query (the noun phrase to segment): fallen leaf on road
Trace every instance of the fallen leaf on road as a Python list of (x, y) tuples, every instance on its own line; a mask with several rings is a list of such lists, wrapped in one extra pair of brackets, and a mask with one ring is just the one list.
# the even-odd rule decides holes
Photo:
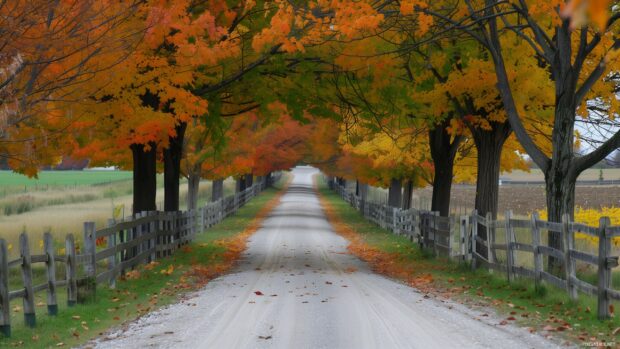
[(507, 325), (508, 323), (508, 321), (504, 320), (503, 320), (498, 324), (501, 325)]
[(254, 293), (258, 296), (263, 296), (264, 294), (260, 291), (254, 291)]
[(270, 335), (268, 336), (259, 336), (259, 339), (267, 340), (272, 338), (272, 336)]
[(270, 297), (274, 297), (279, 296), (277, 294), (274, 294), (270, 295)]
[(326, 280), (325, 284), (331, 285), (332, 283), (333, 282), (327, 281)]

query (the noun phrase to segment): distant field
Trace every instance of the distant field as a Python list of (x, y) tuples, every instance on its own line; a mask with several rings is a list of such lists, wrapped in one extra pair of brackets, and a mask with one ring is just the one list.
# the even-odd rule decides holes
[[(18, 236), (23, 231), (27, 231), (30, 239), (31, 248), (35, 253), (40, 252), (42, 235), (46, 231), (50, 231), (61, 245), (66, 233), (74, 233), (79, 242), (82, 234), (83, 222), (94, 221), (98, 229), (104, 227), (108, 219), (112, 217), (115, 207), (122, 207), (121, 216), (131, 215), (132, 201), (132, 173), (128, 171), (45, 171), (41, 172), (38, 180), (29, 179), (24, 176), (7, 171), (0, 171), (0, 237), (13, 247), (9, 253), (14, 257), (18, 252)], [(211, 182), (201, 181), (199, 191), (199, 205), (203, 205), (211, 198)], [(157, 176), (157, 206), (160, 210), (163, 206), (163, 174)], [(185, 210), (187, 193), (187, 180), (180, 180), (180, 208)], [(235, 182), (229, 179), (225, 183), (225, 196), (234, 192)]]
[(0, 171), (0, 188), (11, 187), (29, 187), (52, 186), (73, 186), (99, 184), (132, 179), (132, 172), (128, 171), (88, 170), (83, 171), (41, 171), (36, 179), (29, 178), (23, 175), (15, 173), (11, 171)]
[[(544, 181), (544, 176), (542, 172), (538, 169), (533, 169), (529, 172), (521, 171), (520, 170), (514, 171), (510, 173), (502, 173), (499, 177), (512, 180), (527, 181)], [(599, 180), (600, 170), (598, 169), (588, 169), (581, 174), (578, 178), (578, 180)], [(620, 169), (615, 168), (613, 169), (603, 169), (603, 178), (606, 180), (620, 180)]]

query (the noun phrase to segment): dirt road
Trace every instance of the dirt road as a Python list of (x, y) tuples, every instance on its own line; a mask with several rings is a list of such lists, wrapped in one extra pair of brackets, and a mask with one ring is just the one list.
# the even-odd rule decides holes
[(111, 332), (91, 344), (98, 348), (432, 348), (548, 348), (556, 346), (541, 337), (510, 325), (498, 326), (501, 319), (490, 317), (476, 319), (476, 312), (459, 305), (428, 299), (414, 289), (374, 273), (362, 262), (346, 252), (347, 241), (334, 233), (326, 219), (312, 186), (312, 176), (317, 171), (306, 166), (294, 169), (294, 180), (276, 208), (252, 238), (242, 261), (234, 272), (214, 280), (188, 300), (153, 313), (123, 328)]

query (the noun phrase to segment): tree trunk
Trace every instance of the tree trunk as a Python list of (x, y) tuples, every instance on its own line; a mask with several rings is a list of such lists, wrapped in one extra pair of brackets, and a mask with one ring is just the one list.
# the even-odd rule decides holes
[(242, 192), (246, 189), (245, 185), (246, 181), (245, 180), (245, 176), (241, 176), (240, 178), (236, 179), (236, 183), (235, 190), (236, 193)]
[(200, 174), (194, 172), (189, 174), (188, 179), (187, 207), (188, 210), (193, 210), (197, 208), (198, 204), (199, 185), (201, 178)]
[(157, 209), (156, 204), (156, 192), (157, 188), (156, 177), (156, 145), (151, 142), (149, 150), (145, 151), (143, 144), (133, 144), (129, 147), (132, 151), (133, 161), (133, 214), (145, 211), (154, 211)]
[(403, 199), (402, 208), (406, 210), (411, 208), (413, 189), (413, 181), (411, 180), (407, 180), (404, 187), (403, 194)]
[(169, 138), (169, 146), (163, 151), (164, 165), (164, 211), (170, 212), (179, 211), (179, 184), (181, 172), (180, 170), (180, 166), (183, 153), (183, 142), (185, 131), (187, 124), (184, 122), (180, 122), (175, 128), (176, 135)]
[(214, 202), (218, 200), (223, 198), (223, 179), (212, 180), (212, 197), (211, 201)]
[[(497, 219), (500, 166), (502, 149), (505, 142), (511, 133), (511, 129), (509, 123), (502, 123), (490, 122), (492, 130), (485, 130), (475, 126), (470, 128), (476, 147), (478, 153), (475, 207), (479, 215), (485, 217), (488, 212), (492, 213), (493, 220)], [(487, 240), (487, 228), (479, 224), (477, 234), (483, 239)], [(479, 244), (477, 246), (477, 252), (481, 255), (487, 258), (487, 248)]]
[(440, 216), (448, 217), (449, 216), (451, 188), (453, 175), (453, 162), (445, 161), (441, 162), (435, 162), (435, 171), (431, 203), (431, 211), (439, 212)]
[(451, 141), (452, 136), (445, 130), (449, 126), (450, 118), (447, 119), (429, 131), (429, 144), (435, 168), (433, 182), (433, 188), (431, 206), (431, 210), (438, 212), (442, 216), (449, 217), (450, 199), (451, 187), (452, 183), (454, 162), (457, 150), (463, 136), (457, 136)]
[(360, 209), (363, 213), (367, 201), (368, 187), (369, 187), (368, 184), (364, 183), (359, 183), (359, 187), (360, 205)]
[[(573, 164), (574, 159), (574, 130), (575, 106), (572, 94), (571, 86), (556, 86), (556, 92), (565, 93), (569, 96), (556, 95), (556, 105), (554, 121), (554, 127), (552, 131), (552, 156), (545, 172), (545, 180), (548, 221), (561, 222), (563, 214), (568, 214), (572, 219), (574, 215), (575, 182), (577, 177)], [(562, 234), (558, 232), (548, 232), (548, 246), (562, 250)], [(562, 260), (548, 256), (548, 270), (553, 273), (559, 273), (562, 269)]]
[(401, 181), (402, 180), (393, 178), (391, 180), (388, 195), (388, 206), (400, 208), (402, 203), (402, 188)]
[(253, 183), (253, 174), (250, 173), (245, 175), (245, 188), (249, 188), (252, 187)]

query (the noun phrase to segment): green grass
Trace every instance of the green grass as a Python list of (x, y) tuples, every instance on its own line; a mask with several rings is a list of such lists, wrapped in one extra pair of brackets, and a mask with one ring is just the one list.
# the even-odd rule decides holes
[(118, 181), (132, 179), (132, 171), (85, 170), (83, 171), (41, 171), (38, 175), (38, 179), (33, 179), (26, 176), (5, 170), (0, 172), (0, 188), (11, 187), (34, 187), (57, 186), (66, 186), (89, 185), (108, 183)]
[(596, 313), (596, 299), (580, 293), (577, 301), (570, 300), (565, 291), (547, 284), (541, 290), (535, 290), (533, 280), (521, 279), (509, 284), (504, 273), (489, 274), (486, 270), (471, 271), (469, 266), (434, 257), (428, 252), (424, 251), (404, 237), (395, 235), (388, 231), (380, 228), (362, 217), (360, 213), (351, 207), (336, 194), (320, 184), (320, 191), (333, 207), (340, 219), (360, 235), (365, 242), (381, 251), (391, 254), (406, 270), (410, 270), (412, 277), (430, 273), (433, 277), (435, 290), (439, 293), (448, 292), (457, 300), (473, 307), (492, 307), (503, 319), (516, 318), (507, 322), (516, 322), (524, 326), (530, 326), (541, 332), (545, 326), (551, 326), (555, 329), (567, 322), (572, 329), (560, 332), (552, 331), (554, 337), (564, 336), (570, 340), (580, 344), (584, 337), (586, 342), (591, 341), (590, 337), (594, 337), (599, 341), (620, 343), (620, 334), (612, 335), (613, 331), (620, 327), (620, 318), (616, 317), (605, 321), (598, 320)]
[[(117, 282), (116, 290), (100, 284), (97, 290), (97, 302), (66, 308), (66, 288), (59, 289), (59, 311), (57, 316), (48, 316), (45, 311), (45, 292), (37, 294), (37, 321), (37, 327), (33, 329), (24, 326), (23, 313), (12, 311), (12, 338), (0, 338), (0, 348), (11, 347), (43, 348), (56, 347), (60, 342), (66, 347), (81, 344), (103, 332), (110, 327), (135, 318), (147, 312), (176, 301), (183, 290), (174, 289), (183, 274), (192, 266), (198, 264), (207, 266), (221, 261), (226, 249), (215, 241), (232, 237), (243, 231), (264, 205), (277, 194), (278, 189), (268, 189), (250, 202), (235, 214), (202, 234), (198, 234), (196, 240), (189, 245), (189, 249), (179, 251), (170, 257), (159, 260), (160, 264), (152, 270), (139, 269), (141, 273), (141, 278)], [(172, 265), (175, 271), (170, 275), (163, 274), (159, 271), (166, 269)], [(15, 300), (11, 304), (11, 308), (21, 307), (21, 301)]]

